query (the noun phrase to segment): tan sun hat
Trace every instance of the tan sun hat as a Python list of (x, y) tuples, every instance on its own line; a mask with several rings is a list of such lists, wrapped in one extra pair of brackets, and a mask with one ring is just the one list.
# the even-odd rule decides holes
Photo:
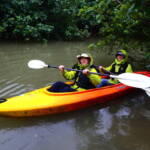
[(90, 60), (90, 56), (87, 54), (85, 53), (81, 53), (83, 54), (77, 55), (77, 57), (78, 59), (83, 58), (89, 58)]

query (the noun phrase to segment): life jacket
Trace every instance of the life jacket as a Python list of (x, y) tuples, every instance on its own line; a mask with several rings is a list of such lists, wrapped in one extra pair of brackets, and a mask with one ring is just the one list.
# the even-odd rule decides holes
[(91, 68), (95, 68), (95, 69), (99, 74), (100, 72), (98, 68), (100, 66), (97, 66), (93, 64), (92, 63)]
[[(86, 89), (91, 89), (96, 87), (91, 83), (91, 82), (89, 78), (81, 72), (76, 72), (74, 79), (76, 81), (74, 82), (78, 87)], [(78, 64), (75, 64), (72, 68), (72, 69), (76, 69), (80, 70), (80, 66), (79, 68)], [(92, 64), (90, 67), (90, 68), (94, 68)]]
[(116, 66), (117, 64), (116, 63), (112, 64), (112, 67), (110, 71), (111, 72), (115, 74), (120, 74), (126, 72), (126, 70), (128, 66), (129, 63), (125, 62), (124, 64), (120, 64), (120, 66), (118, 72), (115, 71)]

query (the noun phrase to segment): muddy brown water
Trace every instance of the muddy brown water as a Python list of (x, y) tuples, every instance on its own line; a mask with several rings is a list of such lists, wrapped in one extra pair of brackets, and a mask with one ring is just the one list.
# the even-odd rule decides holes
[[(142, 91), (139, 90), (131, 94), (126, 95), (109, 104), (102, 106), (94, 107), (74, 112), (50, 116), (33, 117), (25, 118), (13, 118), (0, 116), (0, 149), (3, 150), (57, 150), (120, 150), (150, 150), (150, 141), (149, 143), (150, 135), (150, 98)], [(76, 60), (76, 55), (82, 52), (84, 52), (89, 42), (51, 42), (47, 44), (29, 43), (22, 43), (4, 42), (0, 44), (0, 97), (10, 97), (24, 93), (47, 85), (59, 80), (65, 81), (58, 71), (55, 69), (47, 69), (35, 70), (28, 68), (27, 63), (30, 60), (35, 59), (39, 59), (56, 66), (62, 64), (69, 68)], [(113, 55), (108, 55), (105, 50), (101, 51), (91, 51), (96, 64), (109, 65), (113, 59)]]

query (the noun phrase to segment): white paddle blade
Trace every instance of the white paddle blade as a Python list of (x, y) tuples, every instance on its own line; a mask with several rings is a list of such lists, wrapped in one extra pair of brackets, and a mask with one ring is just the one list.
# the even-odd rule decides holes
[(144, 89), (150, 87), (150, 77), (147, 77), (147, 76), (135, 73), (123, 73), (117, 76), (113, 75), (110, 75), (110, 77), (118, 79), (120, 82), (126, 85), (133, 87), (140, 88)]
[(42, 61), (40, 60), (32, 60), (28, 62), (28, 67), (34, 69), (41, 69), (45, 67), (47, 67), (49, 66)]
[(118, 80), (122, 83), (129, 86), (139, 88), (145, 89), (150, 87), (150, 77), (148, 77), (144, 75), (133, 73), (122, 73), (124, 74), (120, 74), (118, 77)]
[(150, 97), (150, 88), (146, 88), (148, 89), (143, 89), (145, 90), (147, 95)]

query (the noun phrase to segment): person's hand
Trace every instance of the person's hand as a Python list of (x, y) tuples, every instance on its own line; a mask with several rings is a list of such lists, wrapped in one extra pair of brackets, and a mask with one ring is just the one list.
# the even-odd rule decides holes
[(103, 66), (99, 66), (98, 68), (100, 71), (104, 70)]
[(88, 75), (90, 71), (88, 70), (90, 69), (85, 69), (81, 72), (85, 75)]
[(64, 72), (64, 67), (65, 69), (64, 65), (59, 65), (61, 66), (58, 66), (59, 71)]

